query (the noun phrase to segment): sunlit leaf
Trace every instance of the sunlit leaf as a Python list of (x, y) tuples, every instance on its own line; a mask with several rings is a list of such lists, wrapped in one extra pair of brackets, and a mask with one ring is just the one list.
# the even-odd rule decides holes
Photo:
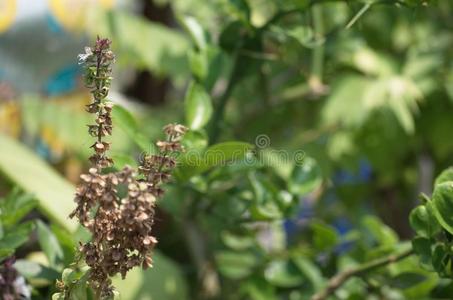
[(213, 110), (211, 101), (210, 97), (203, 87), (197, 83), (193, 82), (189, 87), (186, 93), (185, 102), (185, 112), (187, 125), (192, 129), (199, 129), (206, 125), (210, 118)]
[(75, 222), (67, 217), (73, 209), (73, 198), (75, 190), (73, 186), (35, 154), (20, 143), (10, 138), (0, 134), (0, 171), (10, 180), (18, 185), (25, 191), (34, 195), (39, 201), (39, 208), (49, 217), (53, 220), (69, 229), (75, 229)]

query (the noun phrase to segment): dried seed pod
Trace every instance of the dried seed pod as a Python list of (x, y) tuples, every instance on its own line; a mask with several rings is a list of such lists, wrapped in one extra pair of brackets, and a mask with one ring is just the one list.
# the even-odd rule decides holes
[[(84, 54), (79, 55), (79, 61), (85, 65), (87, 87), (91, 89), (94, 102), (87, 106), (87, 111), (96, 115), (95, 124), (87, 126), (89, 135), (97, 139), (92, 146), (94, 153), (89, 159), (93, 164), (88, 173), (80, 176), (81, 182), (77, 188), (75, 197), (76, 209), (69, 215), (77, 218), (81, 224), (89, 230), (92, 236), (92, 240), (80, 246), (79, 251), (89, 268), (89, 281), (92, 288), (104, 299), (110, 297), (113, 292), (110, 277), (119, 273), (124, 278), (130, 269), (137, 266), (141, 266), (145, 269), (152, 265), (152, 251), (158, 240), (152, 234), (152, 226), (154, 222), (154, 206), (157, 198), (162, 196), (164, 192), (161, 185), (170, 179), (172, 169), (176, 167), (176, 161), (171, 155), (175, 152), (184, 150), (179, 141), (188, 128), (178, 124), (171, 124), (164, 127), (164, 131), (167, 136), (166, 141), (158, 142), (161, 153), (157, 155), (146, 155), (138, 168), (139, 176), (136, 171), (127, 166), (119, 171), (105, 174), (103, 168), (113, 165), (113, 160), (106, 155), (111, 145), (102, 139), (106, 136), (112, 133), (112, 103), (104, 100), (109, 90), (111, 79), (111, 66), (114, 61), (114, 55), (110, 48), (110, 40), (98, 38), (95, 47), (86, 48)], [(119, 185), (127, 186), (127, 193), (124, 197), (120, 197), (117, 190)]]

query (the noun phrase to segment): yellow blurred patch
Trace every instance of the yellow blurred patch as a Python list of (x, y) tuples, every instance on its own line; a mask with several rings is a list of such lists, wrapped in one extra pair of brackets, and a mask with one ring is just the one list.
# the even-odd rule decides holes
[(0, 132), (16, 138), (18, 138), (20, 134), (21, 128), (21, 118), (20, 109), (16, 102), (12, 101), (8, 101), (0, 104)]
[(91, 9), (93, 9), (97, 7), (101, 7), (105, 9), (108, 9), (112, 7), (114, 3), (114, 0), (49, 0), (50, 9), (52, 13), (59, 23), (63, 25), (66, 28), (72, 30), (79, 30), (83, 29), (85, 24), (87, 13)]
[(10, 27), (14, 20), (15, 19), (17, 7), (16, 0), (0, 0), (0, 33), (5, 31)]

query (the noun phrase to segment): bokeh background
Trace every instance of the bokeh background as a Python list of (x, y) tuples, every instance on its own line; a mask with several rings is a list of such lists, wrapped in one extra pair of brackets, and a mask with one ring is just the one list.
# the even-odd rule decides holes
[[(133, 164), (161, 135), (162, 126), (170, 122), (193, 123), (193, 114), (207, 120), (195, 126), (185, 142), (187, 147), (200, 150), (220, 142), (237, 141), (257, 146), (261, 154), (259, 163), (203, 166), (200, 170), (183, 170), (159, 206), (155, 228), (159, 242), (154, 269), (146, 272), (136, 271), (125, 281), (116, 282), (125, 299), (305, 299), (316, 287), (316, 283), (307, 283), (307, 265), (288, 260), (289, 253), (304, 253), (326, 278), (351, 262), (365, 259), (363, 253), (377, 247), (382, 250), (413, 236), (407, 218), (420, 193), (431, 194), (434, 176), (453, 163), (453, 33), (453, 4), (449, 1), (414, 1), (198, 0), (0, 0), (0, 195), (6, 195), (15, 187), (36, 197), (40, 205), (28, 216), (73, 231), (76, 225), (66, 218), (73, 206), (71, 195), (81, 173), (87, 170), (91, 141), (85, 131), (91, 117), (83, 110), (91, 97), (84, 87), (77, 55), (98, 36), (110, 38), (117, 57), (110, 99), (124, 109), (115, 112), (111, 154), (118, 165)], [(418, 299), (415, 295), (436, 299), (433, 292), (440, 283), (427, 272), (423, 280), (394, 294), (390, 282), (382, 299)], [(48, 265), (33, 236), (17, 251), (17, 257)], [(345, 290), (346, 299), (364, 299), (375, 292), (358, 284)], [(38, 299), (44, 299), (52, 289), (50, 280), (36, 283), (30, 275)], [(276, 150), (286, 151), (292, 159), (295, 153), (304, 153), (305, 163), (275, 158)]]

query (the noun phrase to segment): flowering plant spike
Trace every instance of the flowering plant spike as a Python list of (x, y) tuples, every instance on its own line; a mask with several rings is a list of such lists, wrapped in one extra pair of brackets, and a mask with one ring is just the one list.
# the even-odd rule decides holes
[[(88, 126), (88, 133), (96, 139), (92, 147), (94, 152), (90, 159), (92, 165), (87, 174), (80, 175), (81, 181), (77, 188), (75, 197), (76, 209), (70, 214), (71, 218), (75, 217), (92, 235), (91, 241), (80, 245), (80, 259), (84, 259), (89, 268), (87, 280), (99, 299), (112, 298), (114, 289), (110, 278), (119, 273), (124, 278), (129, 270), (136, 266), (142, 266), (144, 270), (152, 265), (151, 253), (157, 241), (152, 234), (152, 227), (154, 220), (154, 206), (157, 198), (161, 197), (164, 192), (161, 185), (170, 179), (172, 169), (177, 165), (172, 153), (184, 150), (179, 141), (188, 129), (180, 124), (171, 124), (164, 127), (164, 132), (167, 136), (166, 140), (157, 142), (160, 153), (156, 155), (145, 155), (140, 164), (139, 169), (135, 170), (128, 166), (119, 171), (107, 173), (105, 168), (113, 165), (113, 160), (106, 155), (111, 144), (103, 139), (112, 133), (111, 113), (113, 104), (106, 100), (111, 82), (112, 66), (116, 58), (110, 48), (111, 40), (98, 38), (94, 47), (85, 47), (85, 53), (79, 55), (79, 63), (84, 65), (86, 87), (90, 89), (92, 96), (92, 103), (87, 106), (87, 111), (95, 115), (95, 124)], [(120, 185), (126, 187), (127, 193), (123, 196), (119, 196), (118, 189)], [(60, 282), (60, 286), (67, 297), (71, 290)]]

